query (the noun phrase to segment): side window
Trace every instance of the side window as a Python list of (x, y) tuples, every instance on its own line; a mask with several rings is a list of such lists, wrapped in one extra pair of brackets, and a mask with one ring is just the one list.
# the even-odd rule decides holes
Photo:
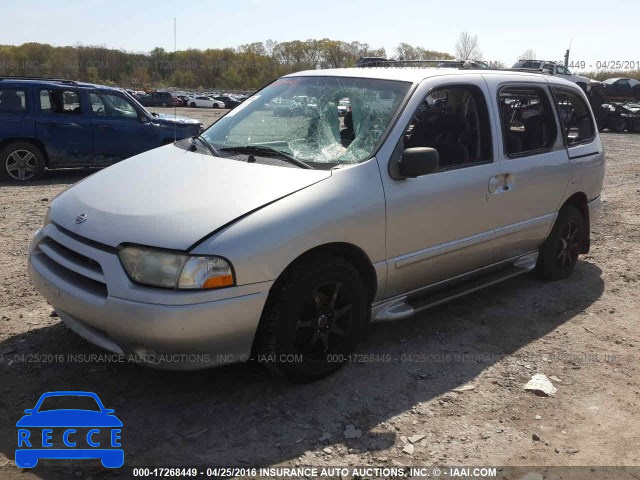
[(81, 114), (80, 96), (76, 91), (68, 90), (50, 89), (52, 90), (41, 90), (39, 95), (41, 112), (47, 114)]
[(430, 147), (438, 150), (441, 170), (463, 167), (492, 161), (491, 130), (486, 100), (481, 90), (474, 85), (462, 85), (441, 88), (431, 91), (419, 106), (413, 119), (405, 132), (404, 148), (419, 147)]
[(558, 65), (557, 68), (557, 73), (560, 74), (567, 75), (571, 75), (571, 73), (568, 69), (563, 66)]
[(498, 96), (505, 152), (510, 157), (536, 154), (551, 149), (557, 137), (557, 131), (555, 119), (548, 96), (543, 89), (535, 87), (513, 86), (500, 89)]
[(126, 99), (118, 95), (99, 92), (94, 92), (89, 95), (94, 116), (98, 116), (116, 118), (137, 118), (138, 114), (134, 106)]
[(582, 143), (588, 142), (594, 138), (596, 130), (588, 107), (585, 102), (577, 93), (557, 88), (554, 92), (555, 101), (563, 129), (563, 134), (565, 139), (566, 145), (570, 146)]
[(24, 90), (9, 88), (0, 88), (0, 113), (15, 113), (26, 112), (27, 109), (26, 104), (26, 91)]

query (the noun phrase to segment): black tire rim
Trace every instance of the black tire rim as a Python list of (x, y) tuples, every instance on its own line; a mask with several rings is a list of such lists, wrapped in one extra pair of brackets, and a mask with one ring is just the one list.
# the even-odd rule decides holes
[(5, 164), (5, 169), (9, 176), (18, 181), (26, 181), (34, 177), (38, 170), (38, 159), (34, 153), (25, 149), (17, 149), (12, 152), (6, 157)]
[(352, 317), (352, 301), (346, 289), (339, 283), (330, 283), (317, 286), (305, 300), (296, 328), (296, 348), (298, 353), (302, 354), (305, 361), (325, 361), (327, 355), (338, 352), (345, 342)]
[(576, 221), (569, 221), (564, 227), (561, 232), (556, 257), (556, 265), (561, 268), (573, 265), (577, 261), (580, 250), (580, 224)]

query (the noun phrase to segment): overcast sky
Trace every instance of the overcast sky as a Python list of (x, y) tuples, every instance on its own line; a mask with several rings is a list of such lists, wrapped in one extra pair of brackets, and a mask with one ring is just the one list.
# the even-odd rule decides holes
[(587, 0), (567, 2), (553, 0), (484, 2), (477, 0), (438, 1), (342, 0), (298, 1), (286, 0), (236, 0), (229, 2), (214, 0), (173, 1), (169, 0), (94, 0), (54, 2), (47, 0), (0, 0), (0, 18), (4, 19), (0, 34), (0, 44), (19, 44), (32, 41), (59, 45), (90, 44), (135, 51), (148, 51), (155, 47), (173, 50), (173, 17), (177, 19), (177, 49), (234, 47), (241, 44), (270, 39), (278, 41), (318, 38), (365, 42), (374, 47), (385, 47), (390, 57), (399, 41), (453, 54), (458, 33), (464, 30), (477, 34), (485, 60), (501, 60), (510, 66), (525, 49), (533, 49), (541, 59), (560, 60), (572, 40), (572, 60), (582, 60), (595, 67), (595, 62), (605, 60), (640, 61), (640, 0)]

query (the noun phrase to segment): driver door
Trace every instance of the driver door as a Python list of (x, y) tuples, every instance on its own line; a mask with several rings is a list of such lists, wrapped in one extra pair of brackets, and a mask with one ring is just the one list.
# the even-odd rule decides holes
[(154, 125), (149, 121), (144, 121), (133, 104), (125, 97), (113, 92), (102, 92), (96, 91), (89, 94), (91, 108), (96, 160), (102, 164), (110, 164), (143, 152), (161, 145), (161, 140), (156, 137)]
[[(493, 120), (488, 104), (489, 97), (486, 84), (480, 76), (463, 80), (434, 78), (427, 80), (420, 85), (398, 123), (401, 129), (397, 146), (388, 166), (381, 151), (379, 158), (386, 200), (387, 223), (386, 236), (388, 270), (387, 297), (402, 294), (488, 266), (496, 261), (495, 232), (499, 219), (495, 203), (491, 201), (488, 188), (492, 180), (498, 178), (499, 166), (495, 157), (492, 130)], [(441, 165), (436, 172), (415, 178), (394, 178), (393, 169), (394, 162), (398, 162), (404, 148), (429, 147), (438, 150)]]

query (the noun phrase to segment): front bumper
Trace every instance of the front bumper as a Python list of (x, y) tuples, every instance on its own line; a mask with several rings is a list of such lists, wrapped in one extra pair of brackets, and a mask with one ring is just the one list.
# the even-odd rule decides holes
[(29, 255), (29, 274), (35, 286), (71, 329), (90, 342), (135, 361), (161, 368), (181, 370), (204, 368), (248, 359), (261, 314), (272, 282), (267, 282), (212, 291), (189, 292), (145, 287), (131, 283), (119, 262), (117, 254), (97, 247), (70, 236), (53, 224), (49, 224), (33, 238)]

